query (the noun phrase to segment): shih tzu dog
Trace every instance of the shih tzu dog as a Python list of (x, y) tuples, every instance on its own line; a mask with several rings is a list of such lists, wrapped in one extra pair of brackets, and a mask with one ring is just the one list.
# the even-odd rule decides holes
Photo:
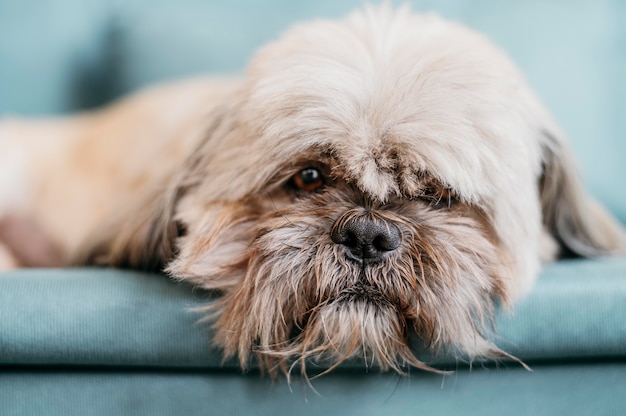
[(333, 366), (356, 357), (381, 369), (428, 368), (410, 349), (409, 338), (416, 336), (431, 350), (450, 348), (470, 358), (504, 355), (486, 336), (496, 307), (508, 304), (529, 290), (542, 263), (561, 255), (594, 256), (624, 252), (626, 244), (621, 227), (580, 187), (564, 136), (508, 58), (481, 35), (437, 17), (384, 6), (364, 9), (340, 21), (319, 21), (294, 27), (284, 37), (260, 50), (242, 79), (197, 79), (149, 89), (101, 110), (71, 117), (31, 121), (7, 118), (0, 126), (0, 264), (6, 268), (16, 266), (94, 264), (165, 271), (175, 279), (223, 294), (209, 309), (216, 329), (215, 341), (227, 357), (237, 356), (244, 367), (256, 355), (260, 366), (272, 372), (314, 359)]

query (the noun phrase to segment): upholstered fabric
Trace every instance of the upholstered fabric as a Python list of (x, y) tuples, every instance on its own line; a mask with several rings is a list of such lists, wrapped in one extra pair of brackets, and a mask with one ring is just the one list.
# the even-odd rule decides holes
[(543, 271), (534, 292), (510, 311), (502, 311), (496, 325), (498, 345), (531, 365), (531, 372), (512, 362), (474, 364), (472, 369), (464, 362), (446, 358), (437, 367), (453, 372), (445, 376), (414, 371), (407, 377), (368, 371), (357, 361), (332, 374), (313, 380), (310, 388), (295, 373), (291, 387), (284, 378), (274, 382), (254, 371), (242, 375), (235, 362), (222, 363), (218, 352), (209, 347), (210, 329), (192, 309), (212, 303), (212, 296), (172, 282), (163, 276), (113, 270), (32, 270), (0, 274), (0, 414), (95, 415), (126, 414), (142, 415), (171, 414), (183, 410), (187, 415), (220, 414), (320, 414), (324, 412), (356, 414), (397, 414), (436, 410), (440, 414), (615, 414), (616, 409), (626, 409), (626, 400), (622, 393), (626, 385), (626, 259), (605, 259), (593, 261), (570, 261), (551, 264)]
[(316, 392), (298, 379), (289, 386), (285, 382), (273, 383), (254, 374), (242, 376), (228, 371), (198, 371), (99, 369), (24, 370), (3, 372), (0, 376), (0, 413), (4, 416), (28, 415), (65, 416), (95, 416), (128, 415), (132, 416), (181, 415), (187, 416), (226, 415), (353, 415), (357, 416), (390, 415), (500, 416), (505, 415), (539, 416), (570, 415), (608, 416), (623, 415), (626, 408), (624, 393), (625, 363), (549, 364), (543, 365), (530, 372), (516, 368), (504, 368), (470, 371), (463, 369), (449, 376), (415, 373), (408, 379), (388, 374), (369, 374), (342, 371), (313, 381)]
[[(97, 269), (68, 269), (64, 270), (29, 270), (0, 274), (0, 365), (44, 365), (157, 367), (236, 370), (238, 366), (234, 361), (222, 364), (219, 352), (210, 347), (210, 324), (199, 322), (204, 315), (193, 310), (212, 303), (211, 295), (171, 281), (164, 276), (117, 270)], [(551, 264), (543, 271), (533, 292), (510, 310), (501, 311), (496, 327), (495, 342), (504, 350), (525, 361), (626, 358), (626, 259), (601, 259), (564, 261)], [(439, 362), (440, 368), (449, 369), (467, 365), (447, 357)], [(351, 363), (350, 368), (361, 368), (361, 363)]]

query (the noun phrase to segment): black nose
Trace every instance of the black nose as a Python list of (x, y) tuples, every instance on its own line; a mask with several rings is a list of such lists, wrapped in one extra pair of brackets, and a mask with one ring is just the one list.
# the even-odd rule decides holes
[(331, 238), (334, 243), (342, 245), (348, 248), (348, 256), (356, 260), (363, 261), (379, 260), (385, 252), (389, 252), (399, 248), (401, 241), (401, 235), (398, 227), (390, 221), (372, 217), (368, 215), (352, 215), (342, 217), (336, 221), (331, 231)]

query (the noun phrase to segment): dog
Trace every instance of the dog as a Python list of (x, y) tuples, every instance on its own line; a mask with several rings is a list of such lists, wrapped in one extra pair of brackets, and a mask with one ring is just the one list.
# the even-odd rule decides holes
[(433, 15), (413, 14), (408, 8), (368, 7), (338, 21), (322, 20), (296, 26), (279, 39), (258, 51), (243, 78), (195, 79), (154, 87), (100, 110), (74, 116), (39, 120), (5, 119), (0, 126), (0, 265), (9, 267), (87, 264), (164, 271), (174, 279), (222, 294), (206, 311), (215, 324), (215, 342), (227, 358), (236, 356), (245, 369), (255, 357), (263, 370), (288, 373), (294, 363), (325, 362), (331, 369), (349, 359), (359, 359), (382, 370), (431, 369), (410, 347), (409, 338), (417, 336), (429, 351), (451, 350), (470, 358), (508, 356), (488, 339), (494, 312), (530, 291), (541, 264), (561, 256), (601, 256), (625, 252), (626, 239), (619, 224), (581, 187), (565, 137), (507, 56), (478, 33)]

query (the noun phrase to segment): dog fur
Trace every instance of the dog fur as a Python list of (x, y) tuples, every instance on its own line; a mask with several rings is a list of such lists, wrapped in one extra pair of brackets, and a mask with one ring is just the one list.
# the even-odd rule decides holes
[[(288, 371), (291, 363), (317, 359), (335, 365), (355, 356), (382, 369), (429, 368), (412, 353), (408, 338), (414, 333), (432, 350), (449, 347), (469, 357), (506, 355), (485, 337), (497, 306), (507, 305), (530, 290), (541, 264), (562, 254), (588, 256), (624, 253), (626, 240), (618, 223), (588, 196), (578, 180), (565, 137), (508, 58), (482, 36), (438, 17), (385, 6), (368, 8), (339, 21), (317, 21), (297, 26), (258, 53), (242, 79), (199, 79), (152, 88), (101, 110), (71, 117), (43, 120), (4, 119), (0, 128), (0, 266), (35, 265), (95, 264), (165, 271), (174, 278), (223, 294), (208, 310), (216, 328), (215, 341), (227, 358), (236, 355), (245, 368), (254, 352), (263, 369)], [(370, 257), (346, 243), (346, 235), (362, 226), (395, 240)], [(304, 172), (322, 178), (311, 189), (297, 185)], [(38, 252), (23, 240), (40, 242)]]

